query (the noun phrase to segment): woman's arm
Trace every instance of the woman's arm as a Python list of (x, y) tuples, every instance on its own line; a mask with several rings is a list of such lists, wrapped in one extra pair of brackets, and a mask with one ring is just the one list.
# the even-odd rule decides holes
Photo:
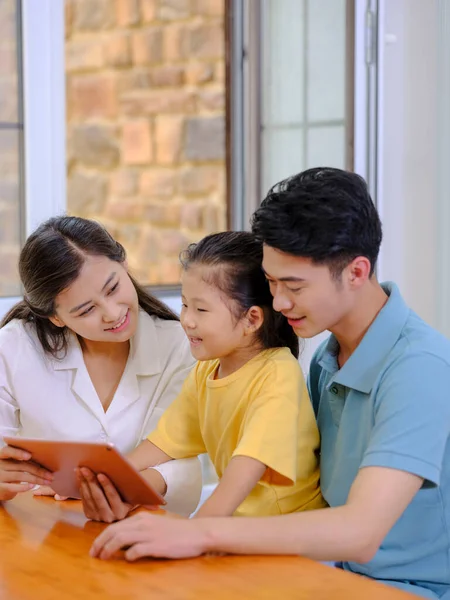
[(172, 460), (154, 468), (148, 469), (148, 471), (157, 472), (164, 481), (166, 485), (166, 490), (163, 494), (167, 503), (165, 508), (170, 511), (186, 517), (190, 516), (194, 512), (198, 505), (200, 499), (202, 488), (202, 478), (201, 465), (199, 460), (196, 456), (195, 458)]

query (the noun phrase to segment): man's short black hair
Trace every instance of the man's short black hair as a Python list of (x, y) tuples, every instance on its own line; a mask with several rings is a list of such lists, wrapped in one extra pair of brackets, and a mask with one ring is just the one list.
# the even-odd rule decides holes
[(367, 185), (362, 177), (354, 173), (330, 167), (321, 167), (307, 170), (282, 181), (271, 188), (261, 205), (255, 212), (252, 218), (252, 229), (257, 238), (265, 244), (288, 254), (311, 259), (315, 263), (328, 265), (333, 276), (339, 278), (344, 268), (357, 256), (363, 256), (370, 260), (371, 267), (370, 276), (374, 271), (382, 238), (382, 227), (377, 211), (370, 196)]

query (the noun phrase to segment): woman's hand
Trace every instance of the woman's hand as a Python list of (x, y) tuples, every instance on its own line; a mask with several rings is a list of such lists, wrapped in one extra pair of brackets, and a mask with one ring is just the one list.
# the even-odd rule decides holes
[(125, 518), (134, 507), (130, 504), (123, 502), (119, 494), (109, 478), (102, 474), (95, 475), (91, 470), (85, 467), (77, 468), (77, 474), (84, 513), (91, 520), (111, 523)]
[(19, 493), (31, 490), (36, 485), (50, 485), (54, 475), (49, 471), (31, 461), (32, 455), (25, 451), (10, 446), (6, 446), (0, 449), (0, 501), (9, 500), (13, 498)]

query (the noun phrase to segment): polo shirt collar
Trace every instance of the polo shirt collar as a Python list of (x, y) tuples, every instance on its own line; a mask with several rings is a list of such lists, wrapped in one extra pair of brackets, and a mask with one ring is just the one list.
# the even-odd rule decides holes
[(383, 289), (389, 297), (386, 303), (381, 310), (356, 349), (340, 370), (337, 363), (337, 357), (339, 345), (334, 335), (331, 335), (319, 358), (319, 364), (327, 371), (334, 374), (327, 386), (328, 388), (333, 382), (364, 393), (370, 393), (387, 357), (399, 338), (408, 318), (410, 310), (404, 301), (396, 285), (390, 281), (382, 284)]

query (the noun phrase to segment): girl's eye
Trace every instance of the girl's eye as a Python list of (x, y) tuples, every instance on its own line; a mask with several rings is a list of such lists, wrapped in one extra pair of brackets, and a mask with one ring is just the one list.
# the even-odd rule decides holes
[(181, 306), (183, 308), (187, 308), (187, 305), (184, 303), (182, 303)]
[(209, 312), (205, 309), (198, 308), (197, 311), (200, 312)]
[(94, 307), (92, 306), (90, 307), (79, 315), (80, 317), (81, 315), (81, 317), (86, 315), (89, 314)]
[(118, 282), (109, 290), (108, 295), (109, 295), (113, 293), (118, 288), (119, 282)]

